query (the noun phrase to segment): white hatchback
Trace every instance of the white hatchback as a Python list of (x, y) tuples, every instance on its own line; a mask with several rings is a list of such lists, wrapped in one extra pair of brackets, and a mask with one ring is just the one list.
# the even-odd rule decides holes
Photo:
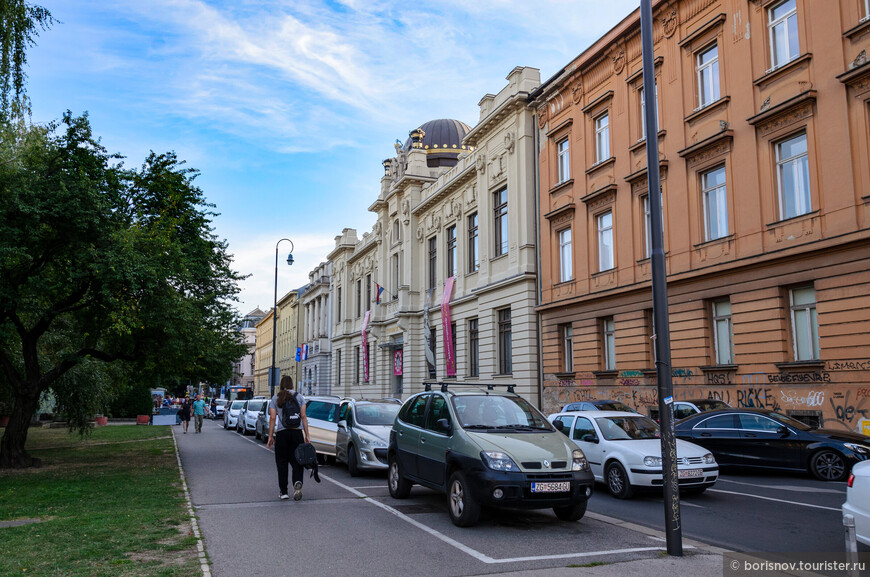
[(235, 400), (228, 404), (224, 413), (224, 429), (236, 428), (238, 423), (239, 415), (246, 401), (244, 400)]
[(854, 517), (857, 541), (870, 546), (870, 461), (864, 461), (854, 465), (847, 483), (846, 501), (842, 507), (843, 515), (850, 514)]
[(236, 429), (244, 435), (256, 432), (256, 425), (259, 414), (263, 409), (265, 405), (270, 401), (264, 397), (256, 397), (245, 402), (239, 413)]
[[(596, 481), (603, 482), (613, 496), (623, 499), (630, 498), (638, 488), (662, 488), (663, 482), (660, 431), (657, 423), (647, 417), (634, 413), (610, 411), (578, 411), (551, 415), (550, 421), (573, 441), (585, 454)], [(715, 484), (719, 471), (714, 456), (707, 449), (677, 438), (678, 480), (681, 489), (699, 494)]]

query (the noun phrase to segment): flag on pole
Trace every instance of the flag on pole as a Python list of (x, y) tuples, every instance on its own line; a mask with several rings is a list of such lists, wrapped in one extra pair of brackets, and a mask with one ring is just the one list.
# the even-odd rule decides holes
[(307, 360), (308, 356), (308, 346), (307, 344), (303, 344), (302, 349), (302, 360)]
[(381, 294), (384, 290), (383, 286), (382, 288), (378, 283), (375, 283), (376, 289), (376, 304), (380, 304), (380, 300)]
[(302, 350), (301, 347), (297, 347), (295, 360), (298, 362), (301, 361), (302, 354)]

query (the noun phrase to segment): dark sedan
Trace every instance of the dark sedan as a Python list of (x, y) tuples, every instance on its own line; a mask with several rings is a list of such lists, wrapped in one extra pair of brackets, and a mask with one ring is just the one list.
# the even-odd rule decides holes
[(713, 453), (719, 465), (725, 467), (731, 466), (800, 471), (807, 471), (824, 481), (840, 481), (845, 479), (854, 464), (870, 458), (870, 437), (847, 431), (816, 429), (778, 412), (761, 409), (726, 409), (697, 414), (679, 421), (675, 427), (677, 437), (705, 447)]

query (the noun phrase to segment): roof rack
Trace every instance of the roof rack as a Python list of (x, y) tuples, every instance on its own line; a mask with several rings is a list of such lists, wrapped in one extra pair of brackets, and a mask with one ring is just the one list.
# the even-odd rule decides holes
[(495, 387), (505, 387), (509, 393), (515, 393), (515, 384), (496, 384), (484, 383), (462, 382), (440, 382), (424, 382), (424, 391), (432, 391), (432, 384), (439, 385), (441, 392), (448, 392), (448, 386), (453, 387), (462, 386), (480, 388), (486, 388), (487, 391), (491, 391), (495, 389)]

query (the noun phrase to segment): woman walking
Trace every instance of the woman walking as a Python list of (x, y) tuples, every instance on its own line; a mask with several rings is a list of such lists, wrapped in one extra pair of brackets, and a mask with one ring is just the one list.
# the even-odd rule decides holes
[(189, 398), (185, 398), (182, 404), (181, 408), (179, 412), (179, 416), (182, 422), (183, 429), (183, 433), (186, 434), (188, 429), (191, 417), (191, 404)]
[(302, 498), (303, 468), (297, 461), (295, 455), (296, 448), (310, 438), (305, 408), (305, 399), (301, 394), (293, 390), (293, 382), (291, 376), (285, 375), (281, 379), (278, 393), (272, 397), (269, 406), (269, 431), (267, 445), (270, 448), (274, 446), (275, 458), (278, 473), (279, 491), (279, 499), (284, 500), (289, 499), (288, 490), (288, 463), (292, 468), (292, 478), (294, 490), (293, 499), (298, 501)]

